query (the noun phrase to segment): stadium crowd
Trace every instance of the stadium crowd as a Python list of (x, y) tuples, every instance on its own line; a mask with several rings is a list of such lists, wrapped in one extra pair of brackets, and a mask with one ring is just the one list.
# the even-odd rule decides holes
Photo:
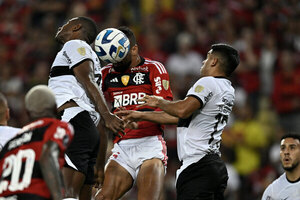
[[(252, 1), (246, 0), (212, 0), (208, 1), (186, 0), (87, 0), (83, 1), (75, 0), (0, 0), (0, 90), (7, 98), (11, 112), (10, 126), (21, 127), (28, 122), (25, 112), (23, 100), (26, 93), (30, 88), (38, 84), (47, 84), (50, 67), (60, 46), (53, 39), (58, 27), (65, 23), (67, 19), (76, 16), (87, 16), (93, 18), (97, 23), (99, 30), (109, 27), (128, 26), (135, 32), (140, 48), (141, 55), (164, 63), (170, 75), (170, 83), (175, 100), (185, 98), (186, 92), (198, 78), (201, 65), (212, 43), (225, 42), (230, 44), (240, 51), (241, 63), (231, 78), (236, 90), (236, 101), (230, 121), (223, 134), (222, 157), (226, 162), (229, 173), (229, 180), (225, 198), (229, 200), (248, 199), (260, 199), (265, 188), (283, 172), (278, 155), (280, 137), (289, 132), (300, 133), (300, 2), (296, 0), (271, 0), (267, 1), (259, 0)], [(175, 199), (176, 192), (174, 182), (176, 169), (180, 166), (177, 156), (176, 147), (176, 126), (167, 126), (165, 132), (169, 157), (165, 185), (164, 200)], [(134, 191), (129, 193), (122, 199), (136, 199)]]

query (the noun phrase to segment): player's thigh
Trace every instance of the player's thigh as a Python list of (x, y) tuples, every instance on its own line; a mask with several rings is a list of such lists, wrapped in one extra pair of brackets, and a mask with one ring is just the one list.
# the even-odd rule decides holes
[(137, 177), (138, 196), (138, 200), (147, 200), (145, 199), (154, 200), (159, 199), (162, 193), (164, 182), (165, 168), (163, 164), (162, 160), (155, 158), (144, 161), (141, 167)]
[(96, 195), (103, 198), (97, 198), (100, 199), (111, 200), (118, 199), (122, 196), (131, 188), (133, 184), (133, 180), (131, 176), (128, 172), (128, 171), (115, 161), (111, 160), (108, 164), (105, 171), (105, 176), (101, 191), (98, 193), (100, 194)]

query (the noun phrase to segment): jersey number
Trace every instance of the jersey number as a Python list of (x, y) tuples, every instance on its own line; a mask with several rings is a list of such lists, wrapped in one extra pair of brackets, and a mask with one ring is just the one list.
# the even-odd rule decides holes
[[(5, 158), (3, 166), (3, 172), (1, 178), (2, 179), (0, 183), (0, 194), (4, 191), (9, 190), (13, 192), (18, 190), (22, 190), (30, 185), (33, 168), (35, 160), (35, 153), (32, 149), (29, 149), (25, 150), (21, 150), (15, 155), (11, 155), (6, 158)], [(24, 165), (24, 172), (23, 177), (20, 177), (21, 169), (22, 169), (22, 165)], [(8, 181), (4, 180), (4, 178), (10, 176), (11, 174), (11, 179), (10, 184)]]
[(218, 126), (221, 122), (223, 124), (225, 121), (227, 124), (228, 118), (228, 116), (227, 115), (223, 115), (219, 113), (219, 114), (215, 116), (215, 118), (217, 121), (214, 127), (214, 131), (211, 133), (211, 137), (208, 144), (212, 144), (211, 143), (214, 139), (213, 135), (214, 137), (214, 135), (217, 131)]

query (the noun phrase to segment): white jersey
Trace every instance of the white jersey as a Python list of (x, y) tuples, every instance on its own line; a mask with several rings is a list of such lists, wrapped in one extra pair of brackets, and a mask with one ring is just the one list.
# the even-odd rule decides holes
[(299, 178), (296, 182), (291, 182), (287, 180), (286, 175), (286, 173), (284, 173), (277, 179), (270, 184), (264, 192), (262, 198), (262, 200), (300, 200), (300, 182)]
[(220, 146), (222, 132), (227, 123), (228, 118), (232, 110), (235, 96), (234, 93), (234, 89), (231, 85), (230, 81), (224, 78), (208, 77), (203, 77), (198, 80), (190, 89), (187, 94), (187, 96), (192, 96), (198, 99), (203, 104), (201, 109), (197, 110), (187, 119), (179, 119), (177, 127), (177, 147), (179, 160), (184, 162), (183, 164), (177, 172), (177, 177), (187, 167), (191, 164), (197, 162), (207, 154), (212, 152), (220, 154), (219, 150)]
[(22, 129), (18, 128), (16, 128), (8, 126), (0, 126), (0, 152), (2, 148), (7, 142), (8, 141), (15, 136), (20, 132), (21, 132)]
[[(56, 99), (57, 107), (59, 107), (65, 103), (71, 100), (75, 101), (80, 108), (89, 112), (95, 123), (99, 120), (99, 114), (95, 112), (95, 107), (87, 95), (85, 90), (81, 84), (77, 80), (73, 73), (73, 68), (82, 62), (86, 60), (90, 60), (94, 63), (91, 66), (91, 72), (90, 76), (91, 80), (96, 81), (97, 76), (100, 76), (101, 72), (101, 66), (98, 58), (96, 54), (92, 49), (85, 41), (79, 40), (73, 40), (66, 42), (61, 50), (57, 55), (51, 67), (50, 78), (48, 84), (49, 88), (54, 92)], [(74, 113), (74, 117), (75, 115), (78, 113)], [(97, 116), (97, 119), (94, 117)]]

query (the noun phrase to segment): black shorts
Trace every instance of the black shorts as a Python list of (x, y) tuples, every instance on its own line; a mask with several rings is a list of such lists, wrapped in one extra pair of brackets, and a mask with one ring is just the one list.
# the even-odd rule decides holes
[(178, 178), (176, 186), (177, 194), (177, 199), (180, 200), (224, 200), (224, 192), (226, 188), (227, 184), (228, 176), (227, 170), (225, 164), (217, 154), (209, 154), (204, 157), (196, 163), (192, 164), (182, 171)]
[[(92, 119), (87, 111), (83, 111), (78, 114), (73, 118), (70, 121), (74, 128), (75, 133), (72, 141), (70, 145), (66, 150), (66, 154), (77, 169), (79, 171), (86, 175), (85, 184), (94, 184), (94, 166), (96, 162), (96, 159), (99, 148), (100, 138), (98, 131)], [(65, 166), (73, 168), (66, 163)]]

